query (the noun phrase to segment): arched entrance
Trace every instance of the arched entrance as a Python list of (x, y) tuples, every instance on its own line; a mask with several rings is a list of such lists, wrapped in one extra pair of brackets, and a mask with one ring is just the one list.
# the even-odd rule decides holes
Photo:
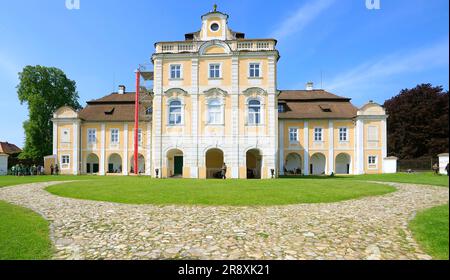
[(182, 177), (183, 175), (184, 160), (183, 153), (180, 149), (174, 149), (167, 152), (167, 176), (170, 177)]
[(222, 150), (214, 148), (207, 151), (205, 156), (206, 158), (206, 174), (207, 178), (217, 178), (215, 179), (221, 178), (221, 172), (222, 166), (224, 162), (224, 155), (222, 151)]
[(291, 153), (287, 155), (285, 164), (284, 169), (285, 167), (284, 173), (287, 175), (298, 175), (302, 174), (303, 170), (303, 165), (302, 158), (299, 154), (295, 153)]
[(350, 174), (351, 159), (350, 155), (349, 155), (345, 153), (341, 153), (336, 157), (335, 164), (335, 168), (336, 174)]
[(261, 179), (262, 163), (263, 158), (259, 150), (257, 149), (252, 149), (248, 151), (247, 150), (246, 157), (247, 179)]
[(321, 153), (316, 153), (311, 157), (310, 164), (310, 174), (313, 175), (323, 175), (325, 174), (326, 164), (326, 156)]
[[(145, 172), (145, 159), (143, 155), (142, 154), (138, 154), (138, 169), (139, 167), (138, 174), (146, 173)], [(134, 166), (134, 155), (132, 155), (130, 165), (130, 174), (134, 174), (135, 169)]]
[(122, 173), (122, 159), (120, 155), (116, 153), (114, 153), (110, 155), (108, 159), (108, 173)]
[(99, 159), (97, 155), (93, 153), (92, 153), (88, 155), (86, 161), (86, 173), (89, 174), (94, 174), (99, 172)]

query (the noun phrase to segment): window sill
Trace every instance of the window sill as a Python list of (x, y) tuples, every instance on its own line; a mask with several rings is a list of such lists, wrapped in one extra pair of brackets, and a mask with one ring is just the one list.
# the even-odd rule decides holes
[(223, 80), (223, 78), (221, 77), (219, 78), (215, 78), (209, 77), (208, 80)]
[(206, 123), (205, 126), (211, 126), (222, 127), (226, 125), (223, 123), (216, 124), (212, 123)]
[(245, 124), (245, 126), (250, 127), (262, 127), (266, 125), (262, 124)]
[(185, 125), (183, 124), (168, 124), (167, 127), (182, 127)]
[(181, 78), (169, 78), (169, 81), (182, 81), (185, 79)]
[(253, 80), (261, 80), (264, 78), (262, 77), (248, 77), (248, 79)]

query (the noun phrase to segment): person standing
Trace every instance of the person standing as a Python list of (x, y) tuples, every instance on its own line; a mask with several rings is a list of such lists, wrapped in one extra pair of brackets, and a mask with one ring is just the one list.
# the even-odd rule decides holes
[(51, 175), (55, 174), (54, 173), (54, 167), (52, 163), (50, 167)]
[(226, 178), (227, 167), (225, 161), (222, 166), (221, 172), (222, 178), (223, 179), (225, 180)]
[(439, 167), (437, 163), (436, 163), (432, 166), (433, 172), (434, 170), (435, 175), (437, 175), (439, 171)]

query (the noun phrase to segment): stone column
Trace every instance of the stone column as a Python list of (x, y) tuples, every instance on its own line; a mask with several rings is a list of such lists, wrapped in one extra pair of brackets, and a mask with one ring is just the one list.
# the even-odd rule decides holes
[(279, 121), (279, 173), (280, 175), (284, 175), (284, 163), (285, 165), (284, 158), (284, 133), (285, 135), (284, 128), (284, 121), (280, 120), (282, 121)]
[(155, 68), (154, 77), (154, 88), (153, 111), (153, 138), (152, 142), (153, 158), (153, 168), (152, 172), (153, 176), (157, 176), (156, 175), (155, 169), (159, 169), (159, 178), (161, 178), (162, 172), (162, 115), (162, 94), (163, 90), (162, 85), (162, 77), (163, 73), (162, 68), (162, 59), (154, 59), (154, 70)]
[(99, 171), (99, 175), (104, 175), (106, 174), (105, 165), (105, 160), (106, 162), (105, 155), (105, 148), (106, 142), (105, 125), (103, 122), (101, 125), (101, 144), (100, 142), (101, 148), (100, 154)]
[(356, 174), (363, 174), (364, 172), (364, 121), (361, 119), (357, 119), (356, 124), (356, 160), (355, 164), (356, 170)]
[(80, 124), (79, 120), (75, 120), (73, 124), (73, 175), (79, 175), (80, 159), (79, 161), (80, 150), (79, 146), (80, 138), (79, 131), (80, 133)]
[(128, 175), (128, 161), (129, 163), (128, 154), (128, 125), (126, 122), (124, 125), (124, 141), (123, 154), (123, 161), (122, 174), (124, 175)]
[(304, 175), (309, 175), (309, 134), (309, 125), (308, 121), (305, 121), (304, 124), (304, 169)]
[(239, 95), (240, 91), (239, 84), (239, 58), (236, 56), (232, 56), (232, 71), (231, 75), (232, 79), (231, 102), (231, 106), (232, 110), (231, 114), (232, 130), (231, 128), (232, 134), (232, 151), (228, 158), (230, 159), (229, 165), (231, 166), (231, 174), (232, 178), (239, 178), (239, 168), (241, 164), (240, 157), (240, 147), (239, 143), (240, 138), (239, 127)]
[(335, 172), (334, 169), (334, 125), (333, 121), (330, 120), (329, 123), (329, 137), (328, 135), (329, 143), (328, 161), (328, 174)]
[(202, 156), (199, 149), (199, 105), (199, 87), (198, 80), (199, 62), (198, 58), (193, 58), (191, 61), (192, 66), (191, 71), (191, 84), (192, 82), (191, 90), (191, 94), (192, 110), (191, 115), (192, 119), (191, 134), (190, 140), (192, 147), (191, 151), (193, 151), (190, 161), (188, 165), (190, 168), (190, 178), (199, 178), (199, 164), (200, 166), (199, 158)]

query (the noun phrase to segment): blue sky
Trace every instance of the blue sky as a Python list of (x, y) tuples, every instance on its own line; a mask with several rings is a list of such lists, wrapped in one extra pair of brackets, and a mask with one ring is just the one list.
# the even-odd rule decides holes
[(119, 84), (124, 84), (131, 90), (134, 82), (133, 70), (140, 64), (149, 62), (156, 41), (182, 40), (185, 34), (200, 29), (200, 16), (211, 10), (214, 3), (218, 4), (219, 10), (230, 15), (229, 25), (234, 30), (246, 33), (247, 38), (275, 37), (279, 42), (278, 46), (281, 56), (278, 66), (278, 89), (303, 89), (307, 81), (314, 81), (316, 85), (339, 95), (351, 97), (356, 107), (371, 99), (380, 103), (398, 93), (401, 89), (412, 87), (419, 83), (431, 83), (449, 89), (449, 0), (380, 0), (381, 10), (367, 10), (365, 0), (317, 0), (277, 1), (235, 0), (211, 1), (207, 0), (163, 1), (135, 0), (80, 0), (80, 10), (67, 10), (64, 0), (0, 0), (0, 141), (9, 141), (22, 147), (24, 140), (22, 123), (27, 117), (27, 108), (18, 102), (16, 90), (18, 82), (17, 73), (26, 65), (41, 65), (58, 67), (77, 83), (81, 103), (103, 96), (115, 90)]

